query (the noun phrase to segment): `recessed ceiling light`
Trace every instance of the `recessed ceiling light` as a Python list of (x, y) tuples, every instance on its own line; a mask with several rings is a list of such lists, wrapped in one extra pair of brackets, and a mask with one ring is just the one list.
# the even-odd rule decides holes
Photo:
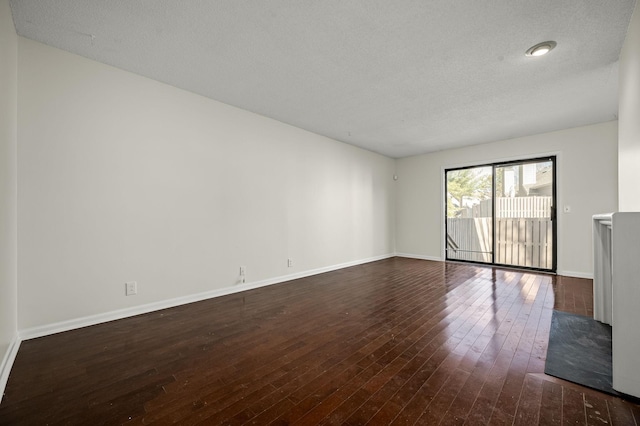
[(546, 41), (537, 44), (533, 46), (526, 51), (526, 56), (541, 56), (546, 54), (556, 47), (557, 43), (554, 41)]

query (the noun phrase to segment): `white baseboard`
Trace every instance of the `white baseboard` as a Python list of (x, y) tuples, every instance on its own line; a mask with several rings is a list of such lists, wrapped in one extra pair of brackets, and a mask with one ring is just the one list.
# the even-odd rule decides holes
[(557, 275), (565, 276), (569, 277), (582, 278), (589, 279), (593, 279), (593, 274), (591, 273), (580, 272), (568, 271), (557, 271)]
[(26, 329), (20, 330), (19, 335), (20, 340), (26, 340), (97, 324), (129, 317), (186, 304), (249, 290), (310, 276), (393, 257), (396, 254), (387, 254), (364, 259), (343, 263), (272, 278), (256, 282), (246, 283), (205, 292), (161, 301), (129, 308), (107, 312)]
[(399, 257), (409, 258), (422, 260), (426, 260), (442, 262), (445, 261), (441, 258), (439, 257), (420, 255), (404, 253), (396, 253), (396, 256)]
[(2, 401), (10, 373), (21, 343), (21, 340), (18, 333), (13, 339), (9, 345), (0, 365), (0, 402)]
[[(405, 253), (396, 253), (397, 257), (411, 258), (416, 259), (436, 261), (440, 262), (444, 262), (445, 260), (439, 257), (420, 255)], [(593, 274), (591, 273), (570, 271), (557, 271), (556, 275), (579, 278), (593, 279)], [(484, 265), (487, 266), (492, 266), (490, 265)]]

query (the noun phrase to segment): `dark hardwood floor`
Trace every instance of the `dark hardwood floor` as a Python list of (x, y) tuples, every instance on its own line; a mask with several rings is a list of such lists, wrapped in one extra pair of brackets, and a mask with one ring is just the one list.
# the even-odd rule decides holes
[(639, 405), (548, 376), (543, 373), (552, 308), (591, 316), (592, 302), (591, 281), (518, 271), (460, 264), (393, 258), (268, 287), (22, 342), (0, 408), (0, 425), (34, 425), (57, 424), (85, 425), (194, 424), (320, 425), (392, 424), (447, 425), (468, 424), (565, 425), (582, 424), (637, 425), (640, 421)]

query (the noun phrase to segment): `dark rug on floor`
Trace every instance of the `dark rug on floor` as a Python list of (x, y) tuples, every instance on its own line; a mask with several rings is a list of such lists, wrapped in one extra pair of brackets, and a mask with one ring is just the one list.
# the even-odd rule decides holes
[(612, 387), (612, 346), (611, 327), (588, 317), (554, 310), (552, 318), (545, 369), (545, 373), (550, 375), (614, 395), (620, 395)]

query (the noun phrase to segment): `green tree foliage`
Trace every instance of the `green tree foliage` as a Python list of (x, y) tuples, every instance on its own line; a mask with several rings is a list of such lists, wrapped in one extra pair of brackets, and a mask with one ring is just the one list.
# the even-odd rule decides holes
[(483, 170), (477, 169), (461, 169), (447, 172), (447, 217), (457, 217), (460, 211), (464, 208), (464, 200), (485, 200), (491, 198), (491, 191), (492, 179), (491, 174), (483, 173)]

